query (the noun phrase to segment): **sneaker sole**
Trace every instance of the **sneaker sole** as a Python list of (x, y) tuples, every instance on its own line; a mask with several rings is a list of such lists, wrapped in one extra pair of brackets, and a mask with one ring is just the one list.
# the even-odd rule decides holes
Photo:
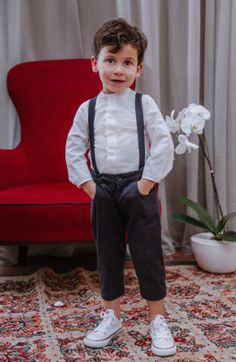
[(110, 336), (109, 337), (109, 338), (97, 341), (91, 340), (86, 337), (85, 337), (83, 341), (85, 346), (93, 348), (101, 348), (105, 347), (110, 344), (112, 340), (122, 329), (122, 326), (120, 329), (115, 332), (115, 333)]
[(168, 348), (158, 348), (153, 345), (152, 344), (151, 349), (154, 355), (160, 356), (161, 357), (174, 355), (176, 352), (176, 345), (172, 346), (174, 347)]

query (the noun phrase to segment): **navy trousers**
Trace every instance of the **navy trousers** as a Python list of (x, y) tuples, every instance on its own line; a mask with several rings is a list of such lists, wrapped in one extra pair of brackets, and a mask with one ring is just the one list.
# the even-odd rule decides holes
[(100, 175), (95, 181), (97, 185), (96, 192), (92, 207), (92, 225), (94, 236), (96, 242), (98, 271), (101, 289), (102, 298), (109, 301), (118, 298), (124, 294), (124, 279), (123, 275), (126, 252), (126, 241), (125, 235), (128, 234), (128, 240), (131, 256), (139, 282), (140, 292), (143, 298), (153, 301), (162, 299), (166, 296), (165, 273), (161, 241), (161, 230), (159, 208), (157, 196), (157, 187), (153, 188), (149, 195), (141, 195), (137, 187), (137, 179), (141, 176), (127, 177), (123, 175)]

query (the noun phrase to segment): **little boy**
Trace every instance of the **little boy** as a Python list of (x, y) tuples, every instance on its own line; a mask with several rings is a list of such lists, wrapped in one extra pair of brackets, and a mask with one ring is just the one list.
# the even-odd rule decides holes
[[(93, 46), (92, 69), (99, 74), (103, 87), (97, 98), (83, 103), (76, 113), (73, 125), (69, 133), (66, 146), (66, 159), (70, 181), (82, 189), (93, 199), (92, 220), (93, 231), (96, 243), (98, 271), (105, 311), (101, 315), (102, 320), (98, 326), (84, 338), (84, 345), (95, 348), (101, 348), (109, 344), (122, 327), (120, 316), (120, 299), (124, 292), (123, 270), (126, 251), (125, 233), (127, 233), (130, 252), (139, 282), (141, 296), (146, 299), (149, 309), (150, 326), (152, 342), (152, 350), (155, 355), (164, 356), (173, 355), (176, 351), (176, 346), (164, 316), (163, 300), (166, 294), (165, 275), (161, 242), (161, 231), (159, 209), (157, 198), (158, 183), (169, 173), (173, 164), (173, 144), (171, 136), (156, 103), (150, 96), (137, 94), (130, 87), (142, 72), (144, 55), (147, 45), (147, 40), (144, 34), (123, 19), (114, 19), (105, 23), (95, 34)], [(85, 154), (88, 149), (91, 163), (91, 171), (88, 167)]]

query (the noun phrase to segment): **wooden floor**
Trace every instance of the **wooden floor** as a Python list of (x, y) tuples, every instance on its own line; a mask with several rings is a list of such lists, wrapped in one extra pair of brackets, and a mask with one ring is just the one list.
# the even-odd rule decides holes
[[(28, 256), (26, 263), (22, 264), (18, 264), (9, 266), (0, 266), (0, 276), (22, 275), (26, 275), (34, 273), (38, 269), (42, 267), (47, 267), (52, 269), (58, 272), (64, 273), (68, 272), (74, 268), (78, 267), (82, 267), (89, 270), (96, 270), (96, 257), (95, 253), (91, 252), (84, 252), (80, 254), (74, 256), (68, 257), (57, 257), (53, 256), (41, 255)], [(192, 255), (184, 255), (181, 251), (177, 250), (174, 254), (165, 258), (165, 265), (196, 264)], [(125, 268), (132, 268), (133, 264), (129, 256), (127, 256), (125, 263)]]

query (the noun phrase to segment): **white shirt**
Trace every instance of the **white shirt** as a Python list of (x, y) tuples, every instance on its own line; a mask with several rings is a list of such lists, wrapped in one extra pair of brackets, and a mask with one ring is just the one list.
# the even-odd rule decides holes
[[(139, 155), (138, 138), (135, 108), (135, 92), (128, 88), (122, 93), (105, 94), (101, 91), (97, 98), (94, 123), (95, 149), (95, 157), (99, 173), (117, 174), (129, 172), (137, 170), (139, 166)], [(149, 95), (142, 95), (142, 102), (144, 118), (145, 138), (145, 164), (142, 177), (155, 182), (159, 182), (169, 173), (173, 166), (173, 162), (174, 148), (172, 138), (160, 111), (155, 102)], [(78, 186), (87, 181), (93, 180), (87, 164), (87, 160), (85, 154), (89, 147), (88, 118), (88, 105), (89, 101), (85, 101), (79, 108), (75, 116), (72, 127), (68, 135), (66, 146), (66, 160), (68, 171), (70, 181)]]

